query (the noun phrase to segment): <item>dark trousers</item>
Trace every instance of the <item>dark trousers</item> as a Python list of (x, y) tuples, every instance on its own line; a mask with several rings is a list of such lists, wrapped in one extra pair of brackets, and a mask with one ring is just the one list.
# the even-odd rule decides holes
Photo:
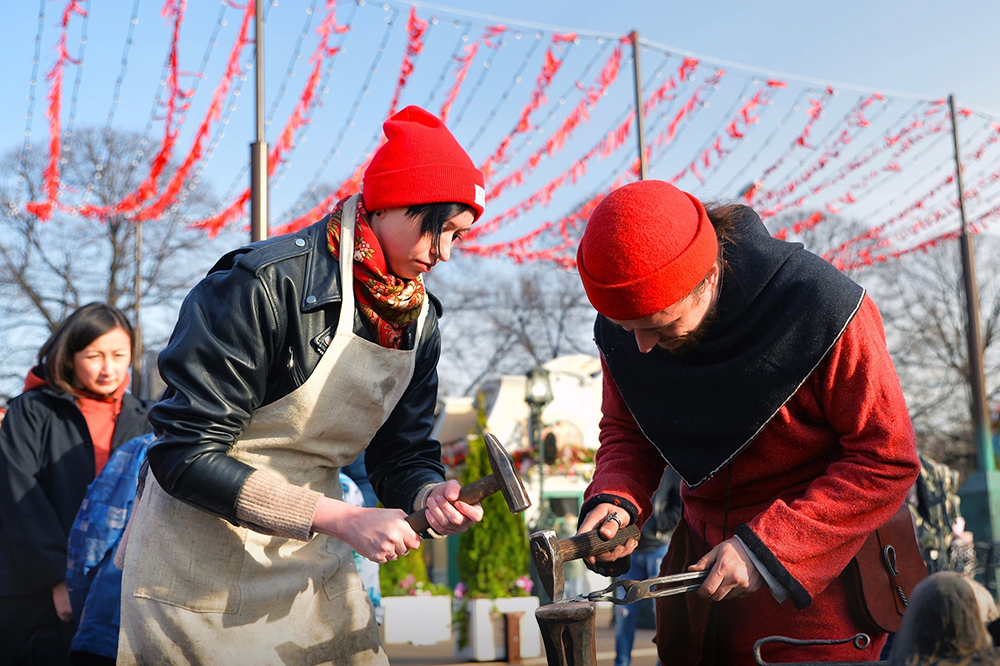
[(75, 624), (62, 622), (56, 613), (50, 592), (46, 590), (32, 595), (0, 596), (0, 664), (15, 666), (64, 666), (68, 664), (68, 651), (75, 629)]

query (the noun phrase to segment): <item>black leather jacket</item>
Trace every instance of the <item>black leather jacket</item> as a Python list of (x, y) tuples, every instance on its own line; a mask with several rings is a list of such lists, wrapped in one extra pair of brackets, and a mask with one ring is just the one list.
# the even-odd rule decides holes
[[(169, 388), (148, 415), (158, 437), (148, 450), (149, 465), (161, 487), (177, 498), (236, 524), (236, 502), (245, 480), (255, 469), (226, 454), (247, 426), (254, 410), (282, 398), (302, 385), (328, 347), (337, 326), (341, 300), (339, 266), (326, 247), (326, 219), (298, 232), (257, 243), (225, 254), (185, 299), (168, 345), (158, 357), (159, 371)], [(426, 483), (443, 481), (439, 443), (431, 438), (438, 383), (436, 366), (440, 355), (439, 304), (434, 297), (417, 348), (414, 375), (403, 396), (368, 447), (366, 457), (367, 471), (382, 504), (410, 511), (418, 489)], [(354, 331), (372, 341), (372, 333), (356, 311)], [(414, 331), (403, 346), (412, 350)]]

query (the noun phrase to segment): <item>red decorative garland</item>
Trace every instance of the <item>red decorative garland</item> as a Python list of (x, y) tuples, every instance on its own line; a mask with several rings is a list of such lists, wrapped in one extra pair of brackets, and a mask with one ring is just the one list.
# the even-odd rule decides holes
[(66, 46), (69, 19), (73, 13), (86, 17), (86, 13), (80, 5), (80, 0), (68, 0), (62, 15), (60, 38), (55, 48), (58, 54), (57, 60), (45, 77), (51, 82), (47, 97), (49, 104), (46, 113), (49, 124), (50, 139), (49, 144), (49, 161), (43, 173), (43, 189), (46, 195), (46, 200), (42, 202), (31, 202), (26, 204), (26, 210), (43, 221), (51, 218), (53, 208), (57, 205), (60, 181), (61, 137), (61, 107), (63, 71), (66, 62), (79, 65), (78, 61), (69, 56)]

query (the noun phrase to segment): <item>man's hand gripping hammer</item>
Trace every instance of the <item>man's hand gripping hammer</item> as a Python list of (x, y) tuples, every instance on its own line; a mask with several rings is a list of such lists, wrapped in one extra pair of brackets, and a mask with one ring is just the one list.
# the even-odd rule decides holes
[(641, 531), (637, 525), (631, 525), (619, 530), (613, 538), (605, 540), (599, 535), (597, 529), (562, 540), (557, 539), (555, 532), (546, 529), (530, 535), (530, 550), (542, 585), (554, 603), (563, 601), (565, 583), (563, 566), (565, 562), (608, 552), (630, 539), (638, 539)]
[[(503, 496), (511, 512), (520, 513), (532, 505), (510, 456), (494, 435), (486, 432), (485, 441), (489, 462), (492, 470), (491, 474), (465, 486), (461, 489), (458, 500), (470, 504), (476, 504), (488, 496), (499, 491)], [(426, 516), (426, 509), (421, 509), (409, 515), (406, 520), (417, 533), (424, 533), (430, 526)]]

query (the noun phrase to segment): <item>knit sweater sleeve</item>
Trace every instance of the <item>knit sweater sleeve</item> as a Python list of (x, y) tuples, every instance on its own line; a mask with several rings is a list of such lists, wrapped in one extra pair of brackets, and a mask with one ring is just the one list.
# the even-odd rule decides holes
[(602, 501), (625, 500), (620, 505), (631, 513), (633, 519), (641, 525), (652, 512), (651, 498), (658, 486), (666, 465), (665, 461), (641, 431), (620, 393), (602, 357), (603, 381), (602, 414), (599, 434), (600, 446), (595, 456), (596, 468), (591, 482), (586, 492), (584, 509), (588, 510)]
[(825, 416), (839, 438), (840, 454), (800, 493), (786, 500), (779, 497), (736, 532), (778, 580), (789, 590), (796, 607), (803, 607), (841, 573), (871, 531), (885, 522), (900, 507), (919, 472), (915, 438), (899, 382), (885, 344), (881, 318), (873, 302), (866, 295), (857, 315), (802, 389), (814, 391)]

